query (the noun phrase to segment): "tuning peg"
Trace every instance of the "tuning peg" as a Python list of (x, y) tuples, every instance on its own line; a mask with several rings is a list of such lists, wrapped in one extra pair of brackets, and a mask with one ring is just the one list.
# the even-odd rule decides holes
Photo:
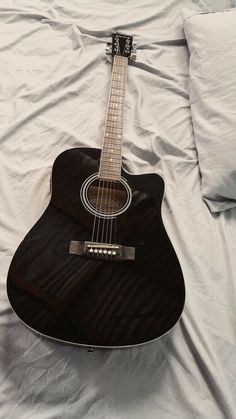
[(106, 45), (106, 55), (111, 55), (112, 53), (112, 46), (111, 42), (107, 42)]
[(134, 61), (136, 60), (136, 56), (137, 46), (135, 43), (133, 43), (131, 52), (130, 59)]

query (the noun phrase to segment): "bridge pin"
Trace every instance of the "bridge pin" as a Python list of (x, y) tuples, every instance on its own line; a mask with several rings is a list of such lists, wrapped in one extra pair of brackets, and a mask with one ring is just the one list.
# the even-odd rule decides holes
[(102, 250), (100, 248), (98, 252), (100, 254), (102, 254)]
[(98, 253), (98, 249), (95, 248), (94, 251), (94, 253)]
[(109, 249), (108, 254), (109, 255), (113, 254), (112, 253)]
[(105, 254), (107, 254), (107, 250), (103, 250), (103, 254), (107, 255)]
[(114, 257), (116, 255), (116, 251), (113, 251), (112, 254)]
[(89, 250), (90, 253), (93, 253), (93, 249), (91, 247)]

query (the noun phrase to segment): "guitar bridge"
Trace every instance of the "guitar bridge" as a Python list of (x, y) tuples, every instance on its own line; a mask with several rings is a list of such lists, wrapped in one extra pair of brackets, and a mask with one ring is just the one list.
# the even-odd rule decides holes
[(135, 247), (129, 247), (116, 244), (105, 243), (82, 241), (70, 241), (69, 252), (71, 254), (83, 256), (89, 258), (100, 260), (113, 261), (117, 262), (115, 261), (135, 260)]

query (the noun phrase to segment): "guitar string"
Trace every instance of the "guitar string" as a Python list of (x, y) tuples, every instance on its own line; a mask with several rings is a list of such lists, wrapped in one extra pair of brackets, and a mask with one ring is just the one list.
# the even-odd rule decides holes
[[(103, 242), (104, 226), (104, 223), (105, 217), (103, 217), (102, 222), (102, 234), (100, 242)], [(105, 198), (105, 209), (106, 207), (106, 196)], [(104, 189), (105, 187), (105, 182), (106, 182), (104, 179)]]
[[(109, 238), (109, 243), (112, 243), (112, 238), (113, 226), (113, 222), (114, 218), (112, 218), (111, 221), (110, 233)], [(111, 196), (112, 194), (111, 198), (111, 202), (113, 200), (114, 203), (116, 188), (117, 182), (114, 182), (113, 194), (112, 192)], [(114, 213), (113, 211), (112, 214)]]
[[(101, 202), (100, 205), (99, 209), (101, 214), (102, 214), (102, 211), (103, 195), (105, 187), (105, 181), (106, 180), (102, 179), (102, 183), (101, 190), (102, 190), (100, 202)], [(99, 233), (101, 218), (103, 218), (99, 216), (98, 219), (97, 233), (96, 237), (96, 241), (97, 243), (99, 242), (98, 238), (99, 240)]]
[(99, 182), (97, 190), (96, 206), (95, 209), (97, 210), (97, 214), (95, 214), (93, 228), (92, 236), (92, 240), (90, 241), (94, 241), (95, 232), (96, 230), (96, 242), (99, 242), (99, 234), (101, 218), (99, 215), (99, 212), (102, 213), (103, 191), (104, 193), (105, 186), (105, 182), (103, 179), (99, 178)]
[[(109, 201), (108, 202), (109, 194), (110, 187), (109, 186), (110, 182), (108, 179), (106, 189), (105, 203), (105, 207), (104, 209), (105, 215), (108, 211)], [(102, 238), (101, 242), (103, 242), (104, 238), (104, 232), (106, 224), (106, 218), (104, 215), (103, 220), (102, 234)], [(105, 242), (106, 244), (106, 240), (105, 238)]]
[[(98, 188), (97, 189), (96, 204), (95, 209), (99, 208), (98, 207), (99, 198), (100, 190), (101, 183), (101, 179), (99, 178)], [(93, 226), (92, 237), (91, 241), (93, 242), (95, 233), (95, 229), (96, 223), (98, 217), (97, 216), (95, 212), (95, 214)]]

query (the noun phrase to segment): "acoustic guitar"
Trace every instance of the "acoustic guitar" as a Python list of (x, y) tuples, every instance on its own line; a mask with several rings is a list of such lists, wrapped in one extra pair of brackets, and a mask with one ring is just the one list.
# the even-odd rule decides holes
[(167, 333), (178, 321), (183, 310), (185, 298), (185, 289), (182, 271), (176, 254), (163, 224), (161, 210), (164, 191), (164, 181), (158, 174), (131, 175), (122, 168), (122, 139), (124, 112), (124, 103), (127, 69), (134, 53), (132, 37), (114, 33), (112, 40), (107, 46), (107, 53), (112, 55), (112, 70), (102, 149), (86, 148), (72, 148), (61, 153), (56, 159), (53, 165), (51, 180), (51, 198), (48, 207), (20, 244), (12, 260), (7, 277), (7, 292), (11, 307), (20, 320), (34, 331), (44, 336), (63, 342), (91, 347), (121, 348), (143, 344), (158, 338)]

